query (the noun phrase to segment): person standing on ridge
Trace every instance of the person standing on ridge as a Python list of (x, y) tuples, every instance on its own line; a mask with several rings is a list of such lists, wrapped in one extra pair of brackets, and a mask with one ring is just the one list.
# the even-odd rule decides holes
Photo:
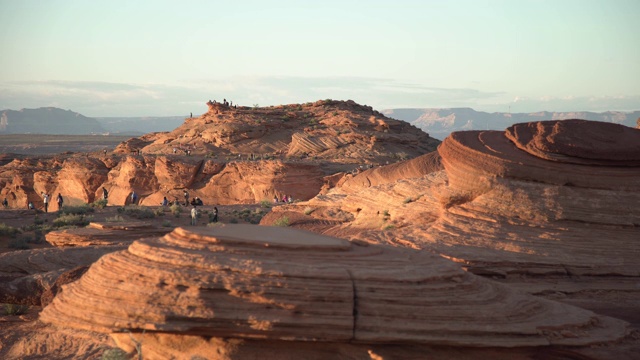
[(46, 214), (48, 211), (48, 209), (49, 195), (45, 193), (42, 193), (44, 205), (44, 210)]
[(103, 199), (106, 200), (108, 199), (108, 192), (106, 188), (104, 187), (102, 188), (103, 192)]
[(58, 210), (60, 211), (62, 210), (63, 200), (63, 196), (62, 198), (61, 193), (59, 193), (57, 197)]
[(184, 206), (188, 206), (189, 204), (189, 194), (187, 190), (184, 190), (183, 196), (184, 196), (185, 201)]
[(136, 191), (132, 191), (131, 198), (131, 204), (134, 205), (136, 204), (138, 197), (136, 193), (134, 192)]

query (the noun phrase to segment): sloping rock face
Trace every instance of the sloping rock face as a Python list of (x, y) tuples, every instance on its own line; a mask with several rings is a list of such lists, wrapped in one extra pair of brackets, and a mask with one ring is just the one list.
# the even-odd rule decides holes
[(564, 345), (579, 346), (615, 340), (625, 335), (627, 325), (621, 321), (596, 315), (578, 308), (533, 297), (463, 271), (458, 265), (426, 252), (347, 241), (294, 229), (246, 225), (225, 225), (214, 228), (189, 231), (179, 228), (163, 237), (136, 241), (127, 250), (104, 256), (90, 268), (80, 280), (63, 287), (63, 291), (41, 312), (41, 320), (48, 323), (113, 334), (116, 341), (132, 343), (129, 331), (177, 335), (282, 341), (280, 352), (285, 351), (288, 341), (311, 341), (322, 347), (326, 343), (408, 344), (429, 344), (483, 347), (506, 347)]
[(208, 102), (209, 111), (198, 118), (189, 119), (181, 126), (170, 132), (149, 134), (121, 145), (115, 152), (128, 153), (135, 149), (147, 153), (171, 154), (175, 151), (185, 152), (189, 151), (193, 154), (212, 154), (216, 156), (242, 155), (247, 156), (297, 158), (312, 158), (324, 161), (361, 164), (366, 163), (381, 164), (403, 158), (411, 158), (434, 150), (439, 142), (408, 123), (389, 118), (367, 106), (363, 106), (351, 101), (337, 101), (326, 100), (313, 103), (285, 105), (265, 108), (233, 107), (218, 103)]

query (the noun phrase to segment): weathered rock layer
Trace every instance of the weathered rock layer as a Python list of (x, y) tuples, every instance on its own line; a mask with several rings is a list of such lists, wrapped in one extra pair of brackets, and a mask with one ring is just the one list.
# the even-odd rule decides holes
[(111, 333), (147, 331), (174, 334), (257, 339), (338, 342), (442, 344), (469, 346), (536, 346), (553, 344), (582, 345), (618, 339), (625, 334), (625, 323), (570, 306), (529, 296), (463, 271), (458, 265), (425, 252), (352, 242), (292, 229), (244, 225), (227, 225), (210, 229), (188, 231), (180, 228), (161, 238), (135, 241), (126, 251), (109, 254), (95, 263), (79, 281), (66, 286), (40, 316), (43, 321), (66, 326)]

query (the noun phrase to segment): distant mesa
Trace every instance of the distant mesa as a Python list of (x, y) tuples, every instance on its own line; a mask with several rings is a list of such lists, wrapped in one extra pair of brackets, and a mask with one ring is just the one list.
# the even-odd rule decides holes
[(38, 134), (62, 134), (69, 135), (92, 134), (101, 134), (106, 132), (99, 122), (92, 118), (87, 117), (69, 110), (64, 110), (52, 107), (45, 107), (45, 108), (14, 110), (5, 110), (0, 113), (0, 134), (23, 134), (27, 133)]

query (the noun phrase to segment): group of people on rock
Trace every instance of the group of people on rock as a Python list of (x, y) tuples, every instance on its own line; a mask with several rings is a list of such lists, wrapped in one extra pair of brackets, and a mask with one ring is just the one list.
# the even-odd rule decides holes
[[(225, 99), (227, 98), (223, 99), (222, 103), (221, 103), (223, 106), (232, 107), (236, 109), (237, 109), (237, 104), (235, 105), (234, 106), (232, 101), (228, 101)], [(209, 100), (208, 104), (217, 104), (217, 101), (215, 100)]]
[(293, 203), (293, 197), (289, 195), (284, 195), (280, 201), (277, 196), (274, 196), (274, 203), (281, 203), (279, 202), (286, 203)]

